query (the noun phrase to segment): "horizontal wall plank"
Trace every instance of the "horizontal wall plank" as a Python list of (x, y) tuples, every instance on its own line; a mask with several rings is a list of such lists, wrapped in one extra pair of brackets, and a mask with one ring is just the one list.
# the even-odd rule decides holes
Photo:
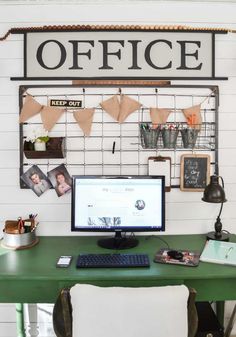
[(0, 158), (4, 158), (4, 160), (1, 160), (0, 163), (0, 168), (12, 168), (19, 167), (19, 151), (13, 150), (12, 151), (0, 150)]
[[(166, 227), (165, 232), (137, 233), (135, 235), (144, 235), (149, 236), (153, 234), (159, 236), (163, 235), (184, 234), (203, 234), (213, 230), (218, 211), (218, 209), (215, 209), (215, 213), (207, 219), (184, 219), (166, 220)], [(85, 232), (71, 232), (71, 225), (70, 221), (58, 221), (52, 222), (48, 221), (46, 222), (40, 222), (40, 223), (37, 229), (37, 234), (40, 236), (70, 236), (75, 237), (93, 235), (98, 236), (103, 236), (114, 235), (109, 233), (99, 233), (91, 232), (93, 233)], [(227, 218), (224, 216), (225, 212), (224, 208), (222, 216), (222, 222), (224, 225), (224, 229), (225, 229), (235, 234), (235, 218)]]
[[(14, 114), (19, 113), (19, 109), (18, 102), (19, 101), (18, 96), (18, 91), (16, 90), (15, 92), (9, 91), (8, 94), (9, 95), (1, 95), (0, 93), (0, 105), (1, 103), (0, 115), (3, 114)], [(9, 79), (5, 80), (8, 81), (9, 81)], [(3, 86), (4, 88), (4, 85)], [(10, 95), (9, 93), (10, 92)]]
[(23, 68), (22, 59), (0, 59), (1, 77), (6, 77), (8, 78), (13, 77), (19, 77), (23, 76)]
[[(5, 133), (8, 132), (12, 134), (14, 140), (15, 138), (16, 140), (18, 133), (19, 135), (19, 125), (18, 120), (19, 122), (19, 115), (17, 114), (8, 114), (7, 112), (4, 114), (0, 114), (0, 134), (1, 132)], [(13, 135), (12, 133), (14, 132), (15, 134)], [(1, 103), (1, 99), (0, 101)]]
[[(231, 149), (229, 148), (235, 149), (235, 148), (236, 130), (236, 129), (234, 130), (220, 131), (219, 134), (219, 144), (220, 144), (219, 148), (222, 149)], [(234, 125), (233, 125), (234, 129), (236, 126)]]
[[(26, 216), (30, 213), (36, 213), (40, 215), (38, 217), (40, 222), (50, 222), (59, 220), (62, 221), (68, 221), (70, 218), (71, 209), (70, 208), (70, 204), (46, 204), (34, 205), (34, 206), (22, 203), (23, 204), (18, 204), (17, 210), (12, 204), (5, 204), (1, 212), (1, 219), (11, 219), (17, 218), (21, 215), (22, 216)], [(200, 198), (199, 202), (185, 203), (170, 203), (166, 205), (166, 218), (169, 220), (179, 219), (178, 220), (184, 219), (187, 220), (195, 220), (197, 213), (201, 220), (208, 219), (215, 215), (216, 210), (215, 205), (205, 203), (204, 206)], [(225, 217), (227, 216), (231, 217), (230, 213), (233, 214), (236, 203), (232, 201), (228, 201), (225, 206), (226, 211), (225, 213)], [(53, 207), (53, 213), (51, 211)], [(234, 217), (236, 218), (236, 214)]]
[(15, 150), (19, 151), (19, 137), (17, 137), (18, 133), (17, 132), (13, 132), (9, 131), (8, 132), (4, 132), (0, 133), (0, 151), (3, 150)]
[[(130, 23), (137, 22), (143, 23), (145, 20), (151, 24), (154, 22), (163, 23), (174, 22), (203, 23), (201, 24), (211, 23), (214, 25), (222, 23), (232, 25), (235, 19), (234, 14), (236, 8), (235, 3), (211, 3), (205, 2), (191, 3), (168, 3), (168, 2), (156, 4), (152, 3), (139, 4), (135, 4), (135, 7), (130, 4), (125, 5), (126, 11), (123, 4), (106, 5), (106, 11), (104, 11), (104, 6), (100, 4), (88, 4), (84, 5), (75, 3), (67, 5), (56, 5), (56, 4), (44, 6), (36, 5), (32, 7), (25, 5), (18, 6), (17, 11), (9, 10), (15, 6), (5, 6), (1, 7), (0, 22), (18, 22), (20, 16), (22, 24), (27, 23), (39, 23), (43, 20), (44, 24), (50, 23), (52, 24), (55, 18), (65, 24), (65, 18), (69, 18), (69, 22), (84, 22), (85, 17), (87, 22), (94, 20), (95, 22), (99, 16), (99, 22), (124, 22)], [(109, 21), (106, 18), (109, 11)]]
[[(229, 113), (220, 112), (219, 115), (219, 134), (222, 135), (225, 131), (226, 134), (224, 136), (228, 138), (227, 135), (228, 135), (226, 132), (228, 131), (232, 131), (236, 130), (236, 114), (235, 112)], [(232, 138), (231, 141), (232, 143)]]
[[(23, 59), (23, 40), (14, 41), (12, 40), (7, 39), (7, 40), (1, 43), (0, 44), (0, 58), (3, 59)], [(0, 23), (0, 29), (2, 28)]]
[(236, 76), (235, 61), (235, 59), (217, 59), (216, 62), (215, 66), (216, 68), (216, 76), (221, 77), (225, 77)]

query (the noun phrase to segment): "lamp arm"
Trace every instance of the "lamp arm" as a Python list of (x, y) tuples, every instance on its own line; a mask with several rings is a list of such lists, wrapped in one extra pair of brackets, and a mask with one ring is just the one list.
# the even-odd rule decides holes
[[(221, 219), (220, 218), (222, 211), (223, 207), (223, 203), (222, 201), (219, 213), (217, 219)], [(222, 177), (223, 176), (219, 176), (219, 178), (221, 179), (223, 190), (224, 188), (224, 181)]]
[(223, 176), (219, 176), (219, 178), (221, 179), (223, 190), (224, 188), (224, 181), (222, 177)]
[(220, 218), (222, 211), (223, 207), (223, 203), (222, 201), (219, 213), (217, 217), (217, 219), (221, 219)]

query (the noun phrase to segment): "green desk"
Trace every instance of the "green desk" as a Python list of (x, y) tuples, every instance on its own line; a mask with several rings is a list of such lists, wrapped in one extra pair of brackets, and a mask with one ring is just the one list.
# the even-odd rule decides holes
[[(40, 243), (30, 249), (14, 251), (0, 248), (0, 303), (17, 303), (18, 336), (25, 336), (21, 303), (54, 303), (61, 288), (71, 286), (77, 283), (87, 283), (102, 286), (155, 286), (181, 284), (197, 289), (197, 301), (215, 301), (219, 303), (226, 300), (236, 300), (236, 267), (205, 263), (201, 263), (198, 267), (188, 267), (151, 263), (151, 268), (103, 269), (75, 269), (76, 256), (80, 253), (107, 252), (115, 252), (99, 248), (96, 244), (97, 237), (77, 237), (40, 237)], [(205, 243), (205, 235), (177, 235), (169, 236), (160, 236), (166, 240), (171, 248), (179, 249), (202, 250)], [(162, 247), (166, 247), (164, 243), (154, 236), (140, 237), (139, 245), (128, 252), (148, 253), (152, 262), (155, 251)], [(56, 260), (61, 255), (70, 255), (74, 256), (71, 266), (66, 269), (56, 268)], [(236, 236), (232, 235), (230, 240), (236, 242)], [(222, 320), (223, 310), (220, 315)]]

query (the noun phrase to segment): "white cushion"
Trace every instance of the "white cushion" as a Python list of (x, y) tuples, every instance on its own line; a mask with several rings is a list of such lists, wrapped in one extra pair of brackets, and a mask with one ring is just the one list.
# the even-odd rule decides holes
[(129, 287), (98, 287), (90, 285), (76, 284), (70, 291), (71, 296), (73, 324), (73, 337), (187, 337), (188, 332), (187, 313), (187, 303), (189, 292), (186, 286), (182, 285), (178, 286), (150, 287), (131, 288)]

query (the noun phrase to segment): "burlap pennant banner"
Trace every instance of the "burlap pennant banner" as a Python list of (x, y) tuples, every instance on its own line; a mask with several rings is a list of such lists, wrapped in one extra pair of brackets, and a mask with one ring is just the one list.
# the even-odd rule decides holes
[(184, 114), (187, 121), (187, 124), (193, 128), (197, 129), (201, 129), (202, 119), (200, 110), (201, 108), (201, 104), (184, 109), (182, 109), (183, 114)]
[(100, 103), (100, 105), (104, 111), (106, 111), (114, 120), (118, 121), (120, 110), (120, 105), (117, 94), (115, 95), (110, 98)]
[[(43, 125), (46, 131), (50, 131), (66, 110), (65, 108), (60, 108), (41, 105), (31, 95), (27, 95), (20, 113), (19, 123), (23, 123), (30, 118), (40, 113)], [(139, 109), (143, 105), (127, 95), (121, 94), (123, 95), (115, 95), (99, 104), (105, 112), (106, 111), (116, 122), (123, 123), (129, 115)], [(90, 135), (95, 108), (85, 108), (73, 112), (74, 117), (86, 136)], [(201, 104), (199, 104), (182, 110), (189, 126), (196, 129), (201, 129), (202, 119), (200, 109), (201, 111)], [(154, 127), (167, 122), (171, 110), (166, 108), (150, 108), (150, 117)]]
[(112, 118), (120, 123), (124, 122), (127, 117), (132, 113), (140, 108), (142, 104), (126, 95), (121, 94), (120, 98), (120, 102), (117, 94), (108, 99), (99, 104)]
[(86, 136), (89, 136), (91, 132), (91, 130), (95, 108), (85, 109), (87, 108), (77, 111), (73, 112), (73, 115), (75, 119)]
[(45, 130), (50, 131), (57, 122), (61, 116), (65, 111), (65, 109), (53, 107), (47, 106), (43, 106), (42, 110), (40, 112), (41, 117), (43, 125), (45, 129)]
[(26, 121), (30, 118), (34, 116), (39, 113), (43, 106), (34, 99), (31, 95), (27, 95), (24, 102), (23, 106), (20, 113), (19, 121), (20, 123), (24, 123)]
[(152, 123), (152, 124), (154, 128), (161, 124), (165, 124), (168, 118), (170, 113), (171, 113), (171, 110), (164, 108), (150, 108), (150, 115)]
[(120, 106), (120, 111), (118, 121), (120, 123), (124, 122), (127, 117), (132, 113), (139, 109), (142, 105), (142, 104), (126, 95), (121, 95)]

